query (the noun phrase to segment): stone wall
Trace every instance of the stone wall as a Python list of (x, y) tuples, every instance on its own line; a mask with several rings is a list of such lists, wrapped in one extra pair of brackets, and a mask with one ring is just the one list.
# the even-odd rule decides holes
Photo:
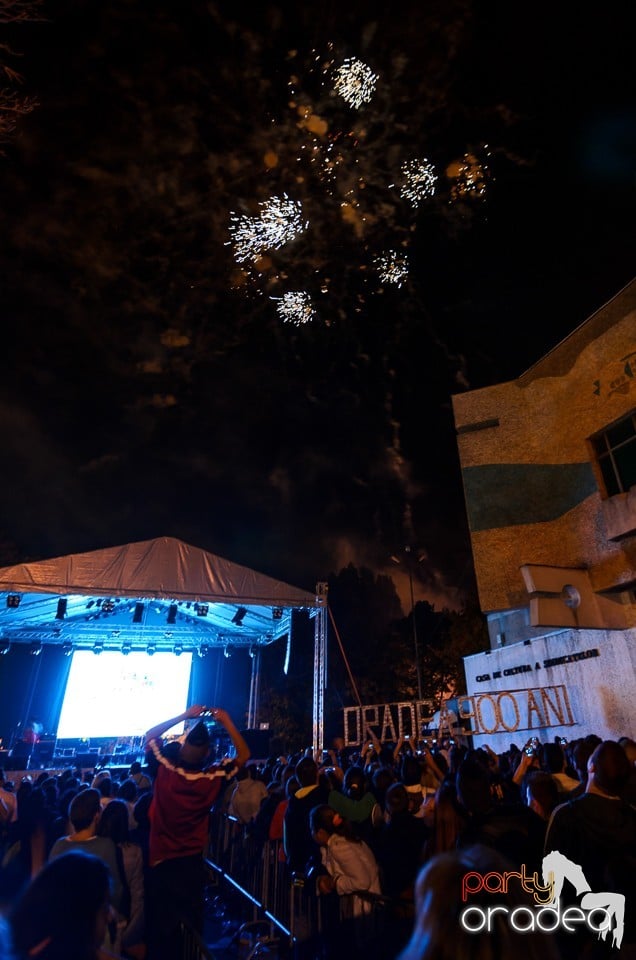
[(622, 736), (636, 737), (636, 631), (565, 630), (467, 657), (464, 662), (468, 696), (458, 699), (460, 714), (465, 720), (470, 715), (474, 746), (488, 744), (498, 753), (506, 749), (514, 742), (521, 748), (529, 737), (537, 736), (541, 742), (553, 741), (556, 735), (572, 740), (593, 733), (604, 739), (617, 739)]

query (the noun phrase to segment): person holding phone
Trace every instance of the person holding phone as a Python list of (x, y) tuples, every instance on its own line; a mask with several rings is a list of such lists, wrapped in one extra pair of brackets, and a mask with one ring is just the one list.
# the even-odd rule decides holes
[[(210, 811), (224, 784), (230, 781), (249, 759), (251, 752), (228, 713), (222, 708), (193, 705), (179, 715), (156, 725), (147, 732), (145, 740), (146, 759), (154, 785), (150, 807), (149, 864), (147, 892), (147, 920), (148, 960), (171, 960), (180, 955), (180, 924), (182, 917), (190, 921), (195, 930), (202, 931), (205, 875), (203, 855), (207, 843)], [(208, 765), (211, 743), (208, 727), (201, 717), (212, 717), (225, 728), (237, 754), (223, 763)], [(162, 737), (173, 726), (186, 720), (198, 720), (182, 742), (176, 741), (164, 745)]]
[(528, 774), (533, 770), (540, 770), (541, 766), (533, 740), (537, 738), (531, 738), (526, 743), (519, 756), (519, 760), (512, 776), (512, 783), (518, 788), (521, 797), (525, 791), (525, 781)]
[(344, 771), (350, 765), (352, 754), (358, 751), (356, 747), (346, 745), (344, 738), (340, 736), (333, 737), (331, 748), (329, 752), (332, 758), (334, 766), (338, 767)]

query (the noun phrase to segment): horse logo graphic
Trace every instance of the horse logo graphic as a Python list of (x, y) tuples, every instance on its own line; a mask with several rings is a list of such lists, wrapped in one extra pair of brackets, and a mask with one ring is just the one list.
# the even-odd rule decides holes
[(605, 940), (608, 932), (612, 929), (612, 947), (620, 948), (624, 932), (625, 896), (614, 892), (592, 892), (582, 868), (557, 851), (552, 851), (543, 858), (542, 869), (544, 884), (549, 885), (552, 891), (551, 905), (557, 904), (566, 878), (574, 886), (577, 896), (581, 896), (580, 905), (582, 909), (593, 911), (605, 911), (605, 919), (597, 928), (600, 939)]

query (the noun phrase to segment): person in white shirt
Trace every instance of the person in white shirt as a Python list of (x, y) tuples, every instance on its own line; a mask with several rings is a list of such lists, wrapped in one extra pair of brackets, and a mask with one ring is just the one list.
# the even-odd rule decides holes
[(317, 891), (321, 896), (338, 895), (340, 924), (325, 924), (325, 933), (330, 939), (328, 954), (335, 957), (349, 957), (365, 951), (370, 945), (373, 934), (373, 898), (382, 896), (378, 863), (371, 849), (366, 843), (355, 836), (351, 824), (325, 803), (313, 807), (309, 816), (313, 839), (320, 846), (322, 863), (326, 873), (317, 877), (316, 884)]
[(263, 781), (252, 775), (255, 767), (247, 765), (239, 769), (236, 775), (236, 783), (230, 798), (228, 809), (229, 814), (235, 817), (242, 823), (246, 824), (250, 823), (259, 811), (262, 802), (268, 795), (267, 787)]

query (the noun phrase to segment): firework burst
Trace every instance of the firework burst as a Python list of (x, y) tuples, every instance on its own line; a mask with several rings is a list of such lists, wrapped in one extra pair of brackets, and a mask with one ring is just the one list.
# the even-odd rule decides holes
[(260, 215), (256, 217), (232, 214), (230, 220), (230, 232), (233, 238), (234, 256), (238, 263), (248, 261), (257, 262), (267, 250), (276, 250), (293, 240), (308, 228), (308, 223), (302, 219), (302, 204), (284, 197), (273, 197), (259, 204), (262, 209)]
[(481, 161), (472, 153), (465, 153), (461, 160), (450, 163), (446, 170), (447, 177), (452, 181), (450, 191), (450, 199), (455, 202), (469, 197), (484, 198), (486, 194), (487, 181), (489, 173), (486, 163)]
[(371, 102), (379, 77), (366, 64), (355, 58), (347, 58), (342, 65), (335, 70), (334, 91), (344, 99), (353, 108), (358, 109), (365, 103)]
[(408, 200), (415, 208), (424, 200), (434, 196), (436, 182), (438, 177), (434, 167), (427, 159), (414, 159), (405, 162), (401, 167), (402, 181), (400, 188), (400, 193), (403, 198)]
[(301, 326), (312, 321), (316, 316), (316, 312), (311, 301), (309, 294), (305, 291), (289, 291), (280, 298), (271, 298), (277, 300), (277, 311), (283, 322), (290, 323), (296, 326)]
[(403, 285), (407, 278), (409, 265), (408, 260), (406, 256), (395, 251), (388, 251), (373, 259), (373, 264), (382, 283), (388, 283), (393, 284), (399, 288)]

